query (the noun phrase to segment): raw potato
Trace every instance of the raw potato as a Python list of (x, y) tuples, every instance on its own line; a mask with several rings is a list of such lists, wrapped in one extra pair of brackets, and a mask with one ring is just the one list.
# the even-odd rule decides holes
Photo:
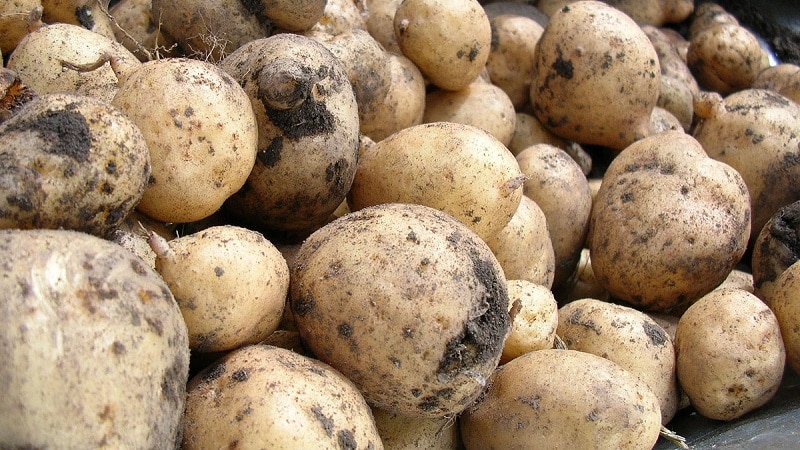
[(738, 289), (720, 289), (705, 295), (687, 309), (681, 317), (676, 332), (675, 343), (677, 362), (677, 375), (681, 387), (688, 396), (693, 407), (703, 416), (711, 419), (728, 421), (733, 420), (760, 407), (772, 398), (777, 391), (783, 375), (786, 355), (778, 322), (772, 311), (752, 293)]
[(107, 55), (116, 59), (116, 70), (120, 73), (127, 73), (141, 65), (140, 61), (120, 43), (79, 26), (65, 23), (57, 23), (42, 26), (28, 34), (20, 41), (15, 50), (9, 57), (7, 67), (17, 73), (23, 82), (39, 95), (50, 93), (76, 93), (95, 97), (110, 102), (118, 90), (119, 86), (118, 75), (108, 64), (88, 72), (65, 69), (63, 62), (78, 66), (96, 63), (99, 55)]
[(306, 32), (311, 33), (319, 33), (330, 36), (335, 36), (339, 34), (352, 31), (357, 29), (366, 30), (367, 26), (365, 15), (362, 10), (362, 2), (350, 0), (327, 0), (323, 12), (322, 17)]
[(620, 150), (638, 139), (648, 135), (650, 114), (659, 97), (660, 71), (657, 53), (644, 31), (629, 17), (617, 9), (598, 1), (578, 1), (563, 8), (552, 16), (537, 45), (534, 70), (530, 93), (533, 112), (541, 122), (561, 137), (584, 144), (594, 144)]
[(0, 401), (0, 448), (160, 448), (177, 446), (184, 407), (189, 358), (187, 331), (175, 301), (162, 279), (140, 259), (111, 242), (79, 232), (60, 230), (2, 230), (0, 234), (0, 252), (4, 269), (0, 284), (0, 311), (7, 320), (0, 334), (0, 376), (5, 386)]
[(709, 156), (733, 167), (745, 179), (752, 203), (752, 218), (751, 241), (753, 241), (768, 220), (779, 208), (800, 199), (800, 185), (796, 181), (800, 175), (800, 123), (797, 119), (800, 115), (800, 105), (779, 94), (767, 90), (747, 89), (722, 98), (714, 93), (699, 97), (694, 107), (700, 123), (695, 127), (693, 134)]
[(756, 238), (753, 248), (751, 262), (754, 292), (766, 304), (771, 305), (772, 294), (777, 280), (783, 272), (800, 259), (800, 214), (800, 201), (796, 201), (779, 209), (764, 226)]
[(779, 324), (786, 353), (786, 365), (796, 373), (800, 375), (800, 301), (798, 281), (800, 281), (800, 264), (794, 263), (782, 273), (776, 282), (771, 301), (770, 306)]
[(368, 14), (366, 19), (367, 31), (389, 52), (397, 54), (402, 54), (394, 29), (394, 16), (397, 9), (403, 0), (367, 0), (367, 4)]
[(547, 219), (543, 211), (532, 199), (523, 195), (518, 208), (508, 224), (494, 235), (485, 240), (499, 261), (507, 278), (525, 280), (541, 285), (547, 288), (551, 288), (554, 280), (555, 260), (552, 241), (548, 229)]
[(637, 377), (610, 360), (585, 352), (552, 349), (530, 352), (515, 359), (498, 369), (491, 378), (484, 396), (460, 417), (461, 436), (467, 450), (527, 448), (526, 444), (534, 443), (542, 448), (555, 449), (581, 448), (648, 449), (653, 447), (658, 439), (661, 425), (658, 400), (648, 386)]
[(533, 64), (536, 45), (545, 28), (533, 19), (528, 17), (508, 14), (492, 17), (490, 21), (492, 28), (492, 47), (486, 65), (491, 81), (506, 93), (515, 108), (520, 108), (530, 102), (530, 84), (533, 73)]
[(555, 257), (554, 288), (562, 285), (573, 273), (576, 267), (589, 230), (589, 222), (592, 206), (591, 192), (588, 185), (588, 181), (581, 168), (565, 151), (548, 144), (536, 144), (525, 149), (516, 156), (520, 169), (528, 178), (524, 183), (524, 195), (534, 200), (546, 216)]
[(664, 311), (699, 298), (721, 283), (744, 255), (750, 234), (750, 200), (744, 180), (731, 166), (708, 157), (695, 139), (681, 131), (667, 131), (636, 142), (617, 155), (606, 171), (592, 208), (590, 248), (594, 273), (600, 283), (616, 298), (641, 309)]
[(752, 87), (756, 88), (772, 90), (791, 99), (796, 103), (800, 103), (800, 67), (796, 64), (785, 63), (766, 68), (760, 72), (754, 81)]
[(355, 383), (370, 404), (387, 411), (408, 416), (436, 418), (459, 413), (477, 398), (498, 363), (510, 325), (506, 280), (499, 264), (489, 248), (476, 234), (452, 216), (422, 205), (391, 203), (368, 208), (345, 215), (318, 230), (305, 240), (291, 267), (290, 301), (297, 328), (309, 349), (321, 360), (331, 365)]
[(528, 352), (549, 349), (553, 348), (558, 324), (558, 305), (552, 292), (545, 286), (527, 281), (510, 279), (508, 283), (509, 303), (510, 311), (518, 308), (513, 316), (511, 332), (505, 342), (500, 362), (504, 364)]
[(76, 25), (110, 39), (114, 39), (114, 34), (112, 22), (106, 13), (110, 2), (109, 0), (42, 0), (43, 12), (42, 20), (47, 23), (66, 23)]
[(177, 43), (159, 25), (158, 18), (153, 16), (152, 7), (152, 0), (121, 0), (111, 7), (109, 12), (118, 25), (113, 28), (116, 39), (143, 62), (160, 57), (174, 57), (180, 54)]
[(592, 268), (590, 251), (587, 247), (581, 250), (581, 256), (574, 275), (555, 293), (564, 304), (577, 300), (585, 298), (590, 298), (607, 301), (609, 300), (609, 292), (597, 281)]
[(404, 55), (413, 61), (433, 85), (446, 90), (457, 90), (465, 88), (477, 78), (486, 65), (491, 49), (491, 27), (488, 17), (477, 0), (404, 0), (396, 10), (394, 18), (394, 28), (398, 43)]
[(695, 8), (695, 2), (691, 0), (606, 0), (604, 1), (610, 5), (621, 10), (638, 23), (656, 26), (661, 26), (667, 24), (676, 24), (682, 22), (691, 16)]
[(355, 95), (343, 65), (325, 46), (310, 38), (286, 33), (254, 41), (243, 46), (220, 63), (220, 67), (240, 83), (250, 98), (258, 126), (258, 156), (254, 167), (244, 187), (226, 202), (224, 210), (248, 225), (267, 234), (283, 234), (305, 236), (325, 223), (342, 202), (351, 186), (356, 169), (359, 141), (359, 119)]
[(659, 401), (662, 424), (666, 425), (673, 417), (677, 411), (679, 396), (678, 386), (675, 373), (675, 349), (672, 340), (662, 327), (646, 314), (633, 308), (594, 299), (579, 299), (562, 306), (558, 312), (558, 335), (569, 349), (591, 353), (609, 359), (637, 376), (648, 385)]
[(687, 56), (687, 63), (699, 84), (707, 90), (715, 91), (724, 96), (751, 87), (758, 74), (768, 66), (764, 64), (762, 49), (756, 37), (747, 29), (737, 24), (727, 23), (712, 26), (702, 30), (691, 38)]
[(428, 418), (410, 417), (373, 408), (373, 416), (385, 450), (414, 450), (418, 449), (437, 450), (460, 450), (459, 428), (454, 418), (450, 417), (436, 418)]
[(101, 237), (108, 237), (134, 209), (143, 196), (151, 173), (151, 160), (144, 137), (136, 125), (120, 111), (108, 103), (94, 98), (76, 94), (48, 94), (39, 96), (25, 104), (16, 114), (0, 125), (0, 190), (4, 193), (0, 199), (0, 228), (63, 228), (81, 231)]
[(276, 247), (259, 233), (248, 229), (230, 225), (220, 225), (167, 241), (153, 234), (151, 240), (156, 256), (155, 268), (166, 282), (175, 297), (188, 328), (190, 349), (199, 352), (216, 352), (230, 350), (262, 341), (278, 328), (288, 293), (289, 275), (287, 263)]
[(41, 0), (7, 0), (0, 5), (0, 53), (5, 54), (10, 54), (15, 48), (19, 42), (29, 31), (28, 19), (31, 14), (37, 7), (41, 8)]
[(327, 1), (325, 0), (272, 0), (267, 2), (263, 1), (260, 2), (263, 8), (263, 14), (268, 17), (276, 28), (291, 32), (301, 32), (312, 28), (323, 16)]
[(184, 419), (182, 448), (188, 450), (212, 448), (335, 449), (383, 449), (369, 406), (352, 383), (328, 365), (285, 349), (263, 345), (252, 345), (232, 351), (193, 377), (189, 382), (186, 412)]
[(514, 157), (503, 144), (487, 132), (474, 126), (449, 122), (438, 122), (406, 128), (367, 148), (361, 153), (354, 181), (348, 196), (348, 203), (352, 211), (379, 204), (392, 202), (421, 204), (441, 210), (459, 219), (484, 239), (488, 239), (507, 225), (521, 202), (523, 176)]
[[(150, 217), (164, 222), (181, 223), (196, 221), (208, 217), (220, 208), (225, 200), (241, 188), (251, 171), (256, 160), (258, 131), (255, 116), (247, 94), (230, 75), (211, 63), (185, 58), (167, 58), (144, 63), (136, 70), (123, 78), (119, 90), (112, 103), (123, 111), (142, 131), (151, 155), (152, 171), (150, 182), (137, 209)], [(161, 89), (164, 94), (156, 104), (150, 99), (153, 89)]]

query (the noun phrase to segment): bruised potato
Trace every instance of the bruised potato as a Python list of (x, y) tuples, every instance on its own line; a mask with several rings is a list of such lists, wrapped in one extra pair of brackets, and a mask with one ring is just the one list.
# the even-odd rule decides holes
[(320, 228), (304, 241), (291, 266), (290, 304), (297, 328), (304, 342), (316, 357), (334, 367), (355, 383), (371, 405), (390, 412), (415, 417), (439, 417), (459, 413), (480, 394), (493, 370), (497, 367), (505, 340), (509, 332), (508, 293), (503, 271), (490, 249), (473, 231), (452, 216), (426, 206), (413, 204), (387, 203), (349, 213)]

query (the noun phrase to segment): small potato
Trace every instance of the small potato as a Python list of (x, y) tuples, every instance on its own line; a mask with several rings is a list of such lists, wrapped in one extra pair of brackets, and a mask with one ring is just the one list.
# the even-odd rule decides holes
[(366, 20), (367, 30), (389, 53), (402, 54), (402, 50), (400, 49), (394, 29), (394, 16), (397, 9), (403, 0), (367, 0), (368, 14)]
[(477, 79), (487, 62), (491, 48), (491, 26), (487, 15), (478, 0), (404, 0), (397, 9), (394, 16), (394, 28), (398, 43), (404, 55), (413, 61), (433, 85), (446, 90), (461, 90)]
[(230, 225), (212, 227), (167, 241), (153, 233), (150, 241), (156, 254), (155, 268), (166, 282), (174, 296), (188, 327), (190, 349), (199, 352), (216, 352), (229, 350), (262, 341), (278, 328), (288, 293), (289, 276), (287, 263), (276, 247), (259, 233), (248, 229)]
[(492, 28), (492, 47), (486, 65), (491, 81), (506, 93), (515, 108), (520, 108), (530, 101), (530, 84), (533, 73), (533, 64), (536, 45), (544, 30), (543, 26), (533, 19), (525, 16), (508, 14), (491, 17), (490, 23)]
[(707, 90), (715, 91), (725, 96), (744, 89), (750, 88), (757, 76), (765, 67), (762, 57), (762, 49), (756, 37), (748, 29), (736, 24), (719, 24), (703, 30), (691, 38), (687, 56), (687, 63), (700, 86)]
[(770, 306), (779, 324), (786, 353), (786, 362), (788, 367), (796, 373), (800, 375), (800, 286), (798, 282), (800, 278), (800, 263), (794, 263), (782, 273), (776, 282)]
[(693, 407), (703, 416), (711, 419), (728, 421), (733, 420), (760, 407), (770, 400), (777, 391), (783, 375), (786, 355), (778, 321), (772, 311), (752, 293), (738, 289), (720, 289), (709, 293), (690, 306), (681, 316), (676, 332), (675, 342), (678, 380), (682, 389), (689, 398)]
[(321, 360), (331, 365), (353, 381), (372, 406), (388, 411), (414, 417), (438, 418), (459, 413), (477, 398), (499, 361), (504, 341), (510, 331), (507, 284), (502, 269), (486, 243), (465, 225), (450, 215), (426, 206), (412, 204), (386, 203), (347, 214), (320, 228), (305, 240), (291, 267), (290, 303), (297, 328), (308, 348)]
[(522, 448), (534, 442), (537, 447), (552, 449), (590, 448), (651, 449), (658, 439), (661, 425), (658, 400), (649, 387), (636, 376), (610, 360), (585, 352), (552, 349), (529, 352), (500, 367), (489, 380), (486, 391), (480, 400), (468, 408), (459, 419), (462, 439), (467, 450)]
[(754, 243), (751, 262), (754, 292), (758, 297), (768, 305), (771, 305), (772, 294), (777, 278), (800, 258), (800, 201), (795, 201), (779, 209), (762, 228)]
[(676, 413), (679, 399), (679, 394), (675, 371), (675, 349), (672, 340), (660, 325), (644, 313), (633, 308), (594, 299), (580, 299), (563, 305), (558, 312), (558, 335), (569, 349), (591, 353), (611, 360), (637, 376), (649, 386), (658, 399), (660, 408), (661, 422), (666, 425)]
[(461, 442), (458, 425), (455, 419), (451, 417), (435, 418), (425, 418), (405, 416), (373, 408), (373, 416), (385, 450), (413, 450), (417, 449), (438, 450), (459, 450)]
[(177, 44), (174, 39), (162, 30), (157, 18), (154, 18), (152, 10), (152, 0), (119, 0), (108, 11), (119, 26), (114, 27), (115, 38), (143, 62), (160, 57), (172, 57), (179, 56), (180, 52)]
[(553, 348), (558, 324), (558, 306), (554, 295), (547, 287), (524, 280), (508, 280), (509, 304), (510, 310), (516, 310), (512, 319), (511, 332), (505, 342), (500, 362), (504, 364), (528, 352), (549, 349)]
[(367, 25), (365, 15), (363, 13), (360, 1), (346, 0), (326, 0), (322, 15), (317, 22), (308, 30), (302, 34), (310, 33), (315, 34), (320, 33), (329, 36), (333, 36), (355, 30), (367, 30)]
[(516, 156), (525, 149), (535, 144), (544, 143), (566, 150), (568, 145), (568, 141), (554, 134), (546, 127), (533, 115), (523, 112), (517, 112), (516, 114), (514, 134), (511, 141), (508, 145), (509, 150)]
[(621, 10), (638, 23), (656, 26), (661, 26), (667, 24), (678, 24), (689, 18), (695, 9), (695, 2), (690, 0), (606, 0), (604, 1), (610, 5)]
[(28, 19), (32, 12), (35, 14), (36, 8), (41, 8), (41, 0), (9, 0), (0, 4), (0, 53), (5, 54), (10, 54), (15, 48), (19, 42), (29, 31)]
[(252, 345), (233, 350), (193, 377), (187, 387), (186, 412), (183, 419), (182, 449), (189, 450), (213, 448), (334, 449), (350, 448), (382, 450), (383, 447), (369, 407), (353, 384), (330, 366), (285, 349), (263, 345)]

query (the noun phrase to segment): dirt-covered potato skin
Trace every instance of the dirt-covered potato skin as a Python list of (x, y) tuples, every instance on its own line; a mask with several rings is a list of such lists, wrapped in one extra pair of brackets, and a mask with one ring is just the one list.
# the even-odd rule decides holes
[(462, 440), (467, 450), (522, 448), (521, 443), (536, 443), (537, 448), (594, 448), (637, 449), (653, 448), (658, 438), (661, 424), (657, 398), (646, 384), (614, 362), (593, 354), (571, 350), (548, 349), (529, 352), (500, 367), (493, 375), (483, 396), (459, 417)]
[(321, 228), (304, 241), (290, 268), (290, 303), (297, 327), (306, 345), (319, 359), (331, 365), (353, 381), (372, 405), (391, 412), (417, 417), (439, 417), (460, 412), (477, 397), (499, 360), (510, 325), (506, 280), (496, 259), (486, 244), (472, 231), (450, 215), (422, 205), (394, 203), (378, 205), (345, 215)]
[(800, 259), (800, 209), (800, 201), (795, 201), (779, 209), (762, 228), (755, 240), (750, 264), (751, 268), (754, 294), (770, 306), (772, 294), (777, 280), (785, 270)]
[(770, 306), (779, 324), (786, 353), (786, 366), (797, 374), (800, 374), (800, 294), (800, 284), (800, 263), (795, 262), (784, 271), (776, 281)]
[(1, 230), (0, 235), (0, 258), (4, 267), (0, 282), (0, 309), (7, 322), (0, 332), (0, 376), (5, 386), (0, 401), (0, 448), (167, 448), (177, 445), (184, 404), (189, 362), (189, 351), (186, 327), (171, 293), (161, 278), (143, 261), (114, 243), (83, 233), (65, 230)]
[(319, 361), (282, 348), (266, 345), (251, 345), (234, 350), (211, 364), (190, 380), (187, 389), (186, 412), (183, 421), (183, 435), (182, 448), (186, 450), (213, 448), (260, 448), (291, 449), (306, 448), (338, 450), (343, 449), (367, 449), (382, 450), (383, 446), (369, 407), (355, 386), (337, 371)]
[(39, 96), (27, 103), (11, 118), (0, 124), (0, 189), (3, 193), (0, 203), (0, 228), (61, 228), (77, 230), (106, 238), (134, 209), (142, 197), (151, 173), (150, 155), (142, 133), (128, 117), (108, 103), (94, 98), (76, 94), (47, 94)]

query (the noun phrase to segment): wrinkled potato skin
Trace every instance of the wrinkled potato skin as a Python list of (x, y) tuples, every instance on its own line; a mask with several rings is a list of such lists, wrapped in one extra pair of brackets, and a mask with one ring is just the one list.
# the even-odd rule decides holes
[(284, 449), (307, 448), (338, 450), (343, 447), (383, 449), (369, 406), (352, 383), (328, 365), (285, 349), (264, 345), (252, 345), (236, 349), (213, 363), (189, 380), (186, 412), (184, 420), (182, 448), (186, 450), (213, 448), (265, 448)]
[(797, 374), (800, 374), (800, 296), (797, 295), (800, 291), (800, 264), (794, 263), (782, 273), (776, 282), (770, 306), (779, 324), (786, 353), (786, 365)]
[(707, 157), (699, 143), (682, 131), (669, 131), (637, 141), (619, 154), (608, 167), (596, 197), (591, 217), (592, 238), (590, 244), (593, 270), (598, 280), (614, 297), (645, 310), (666, 310), (697, 299), (721, 283), (743, 256), (750, 236), (750, 200), (744, 180), (731, 166)]
[(646, 384), (617, 364), (599, 356), (573, 350), (540, 350), (527, 353), (500, 367), (493, 375), (482, 398), (472, 406), (459, 418), (462, 438), (467, 450), (524, 448), (524, 443), (535, 442), (538, 447), (555, 449), (588, 448), (642, 449), (653, 447), (658, 439), (661, 423), (657, 398)]
[(783, 272), (800, 259), (800, 234), (798, 230), (800, 226), (800, 201), (796, 201), (779, 209), (762, 228), (754, 243), (751, 263), (754, 291), (757, 296), (768, 305), (771, 305), (772, 294), (777, 280)]
[(309, 349), (322, 361), (332, 365), (355, 383), (371, 405), (397, 414), (432, 418), (459, 413), (478, 396), (498, 363), (510, 326), (506, 280), (499, 264), (489, 248), (475, 233), (451, 216), (426, 206), (396, 203), (379, 205), (348, 214), (319, 229), (305, 240), (291, 267), (290, 304), (297, 328)]
[(151, 173), (150, 157), (144, 137), (136, 125), (120, 111), (104, 101), (78, 94), (48, 94), (39, 96), (29, 102), (12, 117), (0, 125), (0, 189), (4, 193), (0, 201), (0, 228), (63, 228), (81, 231), (101, 237), (107, 237), (132, 212), (143, 196)]
[(519, 308), (513, 316), (511, 332), (504, 345), (500, 363), (505, 364), (517, 357), (529, 352), (553, 348), (556, 336), (558, 324), (558, 307), (557, 302), (551, 291), (545, 286), (527, 281), (510, 279), (508, 282), (509, 302), (510, 311)]
[(663, 328), (646, 314), (633, 308), (594, 299), (579, 299), (562, 306), (558, 312), (558, 335), (569, 349), (587, 352), (609, 359), (637, 376), (650, 387), (659, 400), (662, 424), (666, 425), (676, 413), (679, 399), (679, 394), (675, 371), (675, 349), (672, 340)]
[(154, 448), (176, 446), (179, 435), (189, 364), (187, 331), (170, 291), (160, 277), (141, 260), (111, 242), (79, 232), (60, 230), (0, 230), (0, 248), (5, 272), (0, 281), (0, 311), (8, 322), (0, 334), (0, 376), (4, 381), (5, 391), (0, 400), (0, 445), (4, 448), (101, 448)]
[(703, 416), (715, 420), (733, 420), (763, 405), (772, 398), (777, 391), (783, 375), (786, 354), (781, 336), (780, 326), (773, 312), (753, 294), (739, 289), (720, 289), (709, 293), (690, 306), (681, 316), (676, 332), (675, 343), (677, 363), (677, 374), (680, 385), (689, 398), (693, 407)]

